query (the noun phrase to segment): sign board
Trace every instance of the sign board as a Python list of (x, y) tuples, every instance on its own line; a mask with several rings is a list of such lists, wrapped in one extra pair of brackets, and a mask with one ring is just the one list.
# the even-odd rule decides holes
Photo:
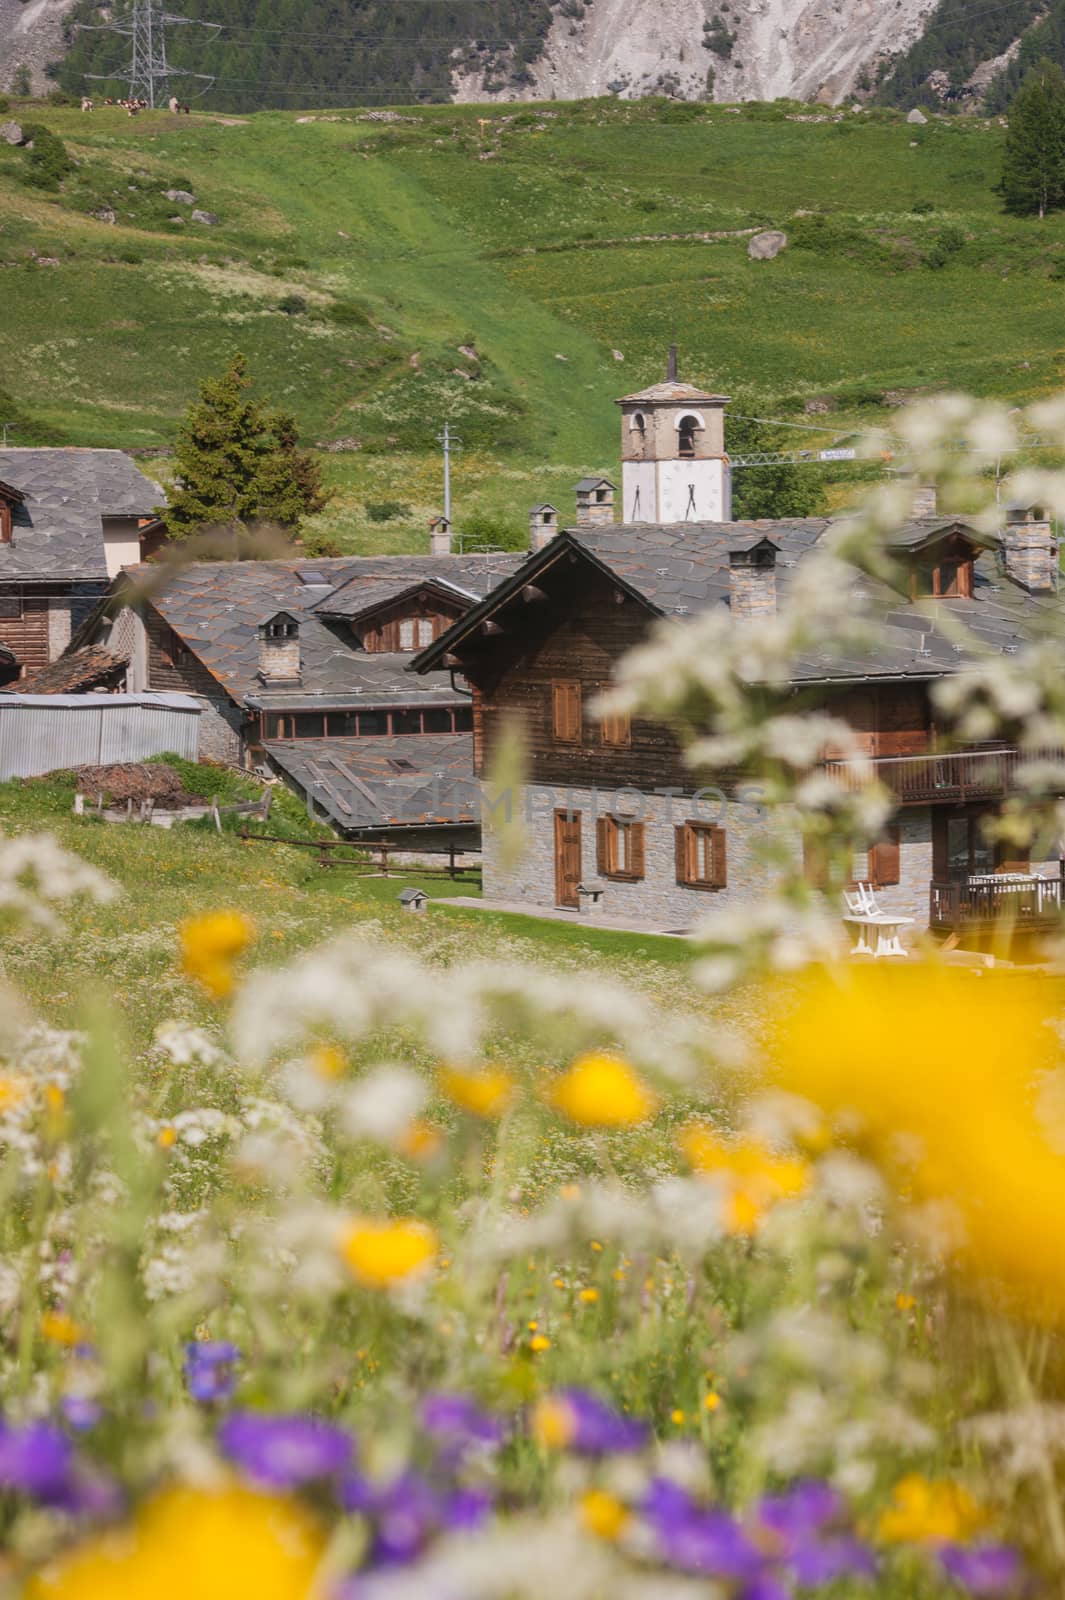
[(840, 461), (856, 459), (857, 451), (853, 448), (838, 448), (836, 449), (825, 449), (818, 452), (818, 459), (822, 461)]

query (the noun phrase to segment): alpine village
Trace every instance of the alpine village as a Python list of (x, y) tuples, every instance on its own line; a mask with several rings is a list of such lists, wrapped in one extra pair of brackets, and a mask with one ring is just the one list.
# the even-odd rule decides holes
[(1065, 0), (329, 0), (210, 0), (0, 0), (0, 1600), (543, 1600), (890, 1600), (1062, 1600), (1065, 1564)]

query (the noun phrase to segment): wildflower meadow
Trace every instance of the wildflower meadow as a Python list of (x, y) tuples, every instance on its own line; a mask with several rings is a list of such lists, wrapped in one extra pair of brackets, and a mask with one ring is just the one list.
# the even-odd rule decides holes
[[(1044, 970), (952, 967), (933, 950), (897, 969), (847, 962), (837, 907), (812, 890), (766, 828), (775, 889), (758, 907), (709, 919), (691, 949), (699, 1007), (607, 971), (389, 937), (379, 924), (350, 926), (271, 961), (264, 914), (206, 902), (185, 921), (167, 959), (184, 976), (145, 1073), (102, 999), (74, 1032), (7, 987), (0, 1019), (0, 1588), (38, 1600), (484, 1600), (707, 1595), (724, 1599), (1057, 1595), (1065, 1582), (1065, 1244), (1065, 1068), (1059, 983)], [(627, 659), (609, 698), (684, 726), (699, 770), (746, 765), (822, 850), (841, 860), (877, 833), (891, 802), (874, 783), (844, 792), (814, 768), (819, 751), (846, 746), (848, 730), (772, 691), (811, 636), (848, 646), (867, 626), (851, 584), (824, 581), (847, 565), (892, 582), (890, 534), (906, 515), (902, 490), (883, 487), (801, 568), (777, 613), (737, 630), (718, 612), (666, 630)], [(979, 657), (936, 693), (962, 740), (1005, 726), (1034, 757), (1004, 827), (1017, 839), (1062, 833), (1063, 775), (1044, 753), (1065, 740), (1060, 643), (1050, 639), (1010, 656)], [(1017, 415), (957, 398), (902, 419), (918, 471), (969, 512), (988, 491), (971, 455), (950, 450), (959, 431), (1006, 455), (1023, 426), (1065, 445), (1065, 401)], [(117, 889), (97, 868), (48, 836), (23, 833), (0, 842), (0, 902), (12, 942), (26, 926), (54, 927), (77, 896), (106, 902)], [(1065, 478), (1040, 470), (1016, 485), (1065, 515)]]

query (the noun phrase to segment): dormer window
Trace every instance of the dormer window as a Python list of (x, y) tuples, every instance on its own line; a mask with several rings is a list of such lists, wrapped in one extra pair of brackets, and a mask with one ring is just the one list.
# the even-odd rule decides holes
[(914, 554), (910, 574), (910, 599), (926, 597), (945, 598), (971, 598), (973, 591), (973, 571), (974, 551), (970, 542), (961, 535), (955, 534), (937, 544)]

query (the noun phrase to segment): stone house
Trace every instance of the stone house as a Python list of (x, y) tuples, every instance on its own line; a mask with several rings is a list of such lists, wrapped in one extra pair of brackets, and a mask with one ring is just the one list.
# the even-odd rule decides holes
[[(737, 621), (775, 610), (778, 595), (830, 526), (825, 518), (749, 523), (687, 519), (616, 522), (589, 515), (584, 492), (576, 525), (554, 536), (417, 658), (415, 671), (460, 671), (473, 688), (474, 761), (483, 781), (503, 726), (518, 723), (526, 737), (529, 781), (510, 802), (525, 819), (528, 848), (518, 866), (504, 866), (492, 831), (485, 833), (484, 879), (486, 898), (581, 910), (589, 887), (601, 892), (599, 911), (670, 929), (687, 929), (709, 905), (742, 902), (765, 887), (760, 850), (769, 830), (803, 849), (795, 818), (762, 806), (759, 791), (734, 772), (715, 790), (696, 790), (672, 729), (648, 718), (591, 720), (587, 708), (610, 682), (617, 663), (661, 617), (681, 620), (712, 607), (727, 608)], [(997, 873), (1052, 873), (1054, 906), (1060, 895), (1060, 863), (1019, 861), (985, 842), (980, 819), (1002, 806), (1018, 753), (1006, 744), (947, 752), (930, 696), (933, 682), (959, 665), (952, 637), (912, 604), (918, 595), (963, 618), (991, 649), (1009, 652), (1030, 634), (1060, 625), (1056, 543), (1047, 520), (1028, 508), (1012, 507), (1000, 549), (989, 550), (961, 520), (935, 515), (926, 508), (895, 537), (899, 559), (910, 568), (909, 595), (883, 589), (876, 646), (862, 659), (814, 653), (798, 665), (792, 687), (797, 703), (844, 718), (899, 802), (885, 835), (853, 865), (854, 879), (874, 883), (884, 908), (915, 919), (914, 927), (955, 928), (977, 921), (990, 893), (975, 887)], [(687, 467), (684, 421), (696, 404), (686, 385), (659, 401), (653, 438), (647, 427), (640, 465)], [(683, 478), (664, 472), (674, 510), (686, 505)], [(711, 488), (728, 498), (728, 463), (721, 454)], [(646, 404), (646, 393), (622, 401), (626, 443), (633, 404)], [(638, 483), (622, 466), (626, 511)], [(823, 864), (808, 858), (803, 867), (816, 883)], [(847, 762), (826, 763), (846, 784)]]
[(121, 575), (71, 647), (93, 644), (127, 660), (127, 689), (179, 691), (194, 696), (201, 706), (200, 747), (202, 757), (277, 773), (306, 798), (311, 813), (331, 822), (345, 837), (437, 847), (477, 848), (480, 827), (479, 796), (472, 765), (472, 713), (469, 693), (446, 667), (417, 678), (406, 671), (407, 663), (512, 571), (520, 557), (495, 554), (214, 562), (139, 567)]
[(142, 559), (142, 533), (161, 497), (160, 487), (142, 474), (128, 457), (118, 450), (7, 448), (0, 450), (0, 681), (10, 682), (57, 659), (120, 569)]

